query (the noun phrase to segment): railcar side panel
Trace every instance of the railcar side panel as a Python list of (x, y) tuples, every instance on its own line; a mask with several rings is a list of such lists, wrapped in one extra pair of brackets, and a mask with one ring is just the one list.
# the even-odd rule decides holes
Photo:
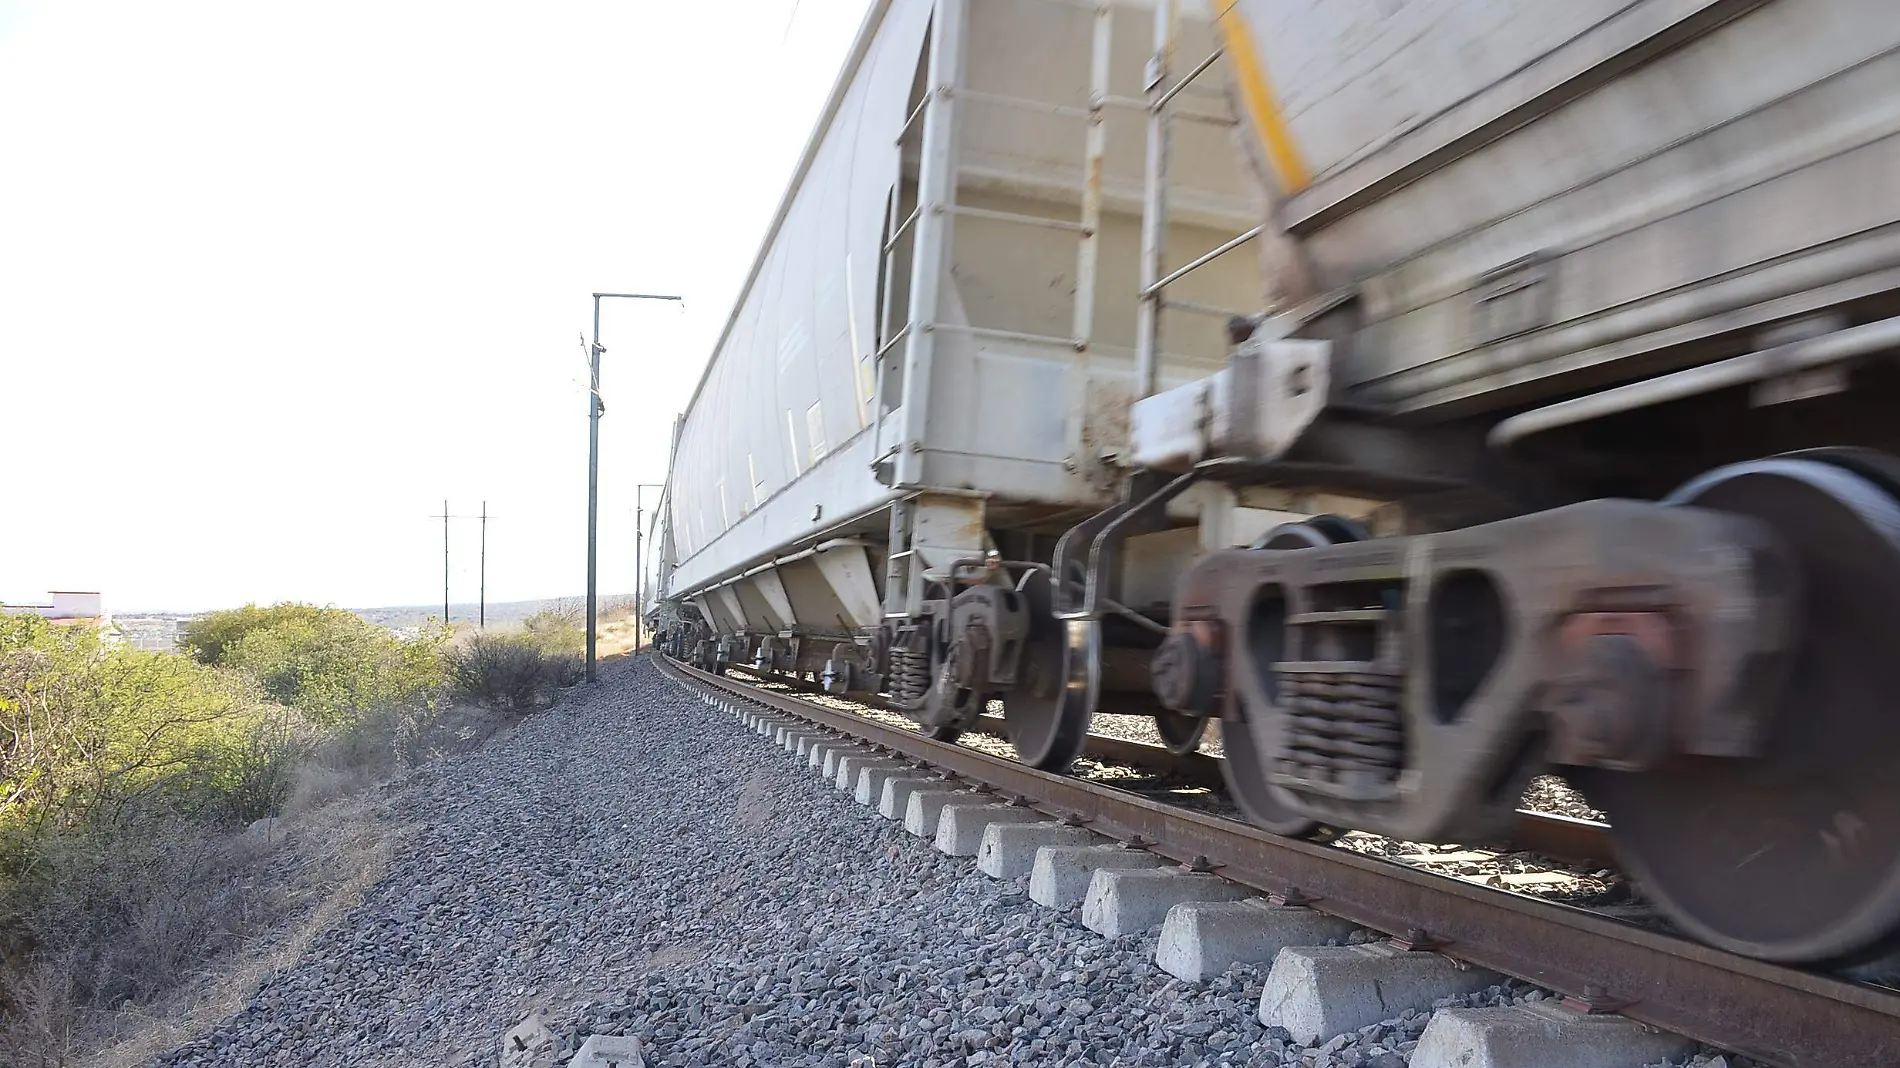
[(786, 202), (685, 418), (673, 462), (671, 519), (680, 557), (672, 588), (685, 591), (833, 522), (837, 516), (871, 509), (891, 494), (872, 474), (870, 385), (861, 363), (874, 330), (874, 307), (885, 218), (885, 191), (896, 181), (899, 163), (895, 146), (929, 21), (929, 4), (892, 2), (875, 8), (860, 45), (863, 54), (843, 83)]
[(1747, 350), (1755, 327), (1895, 288), (1900, 128), (1900, 23), (1883, 0), (1617, 0), (1531, 5), (1482, 0), (1296, 3), (1240, 0), (1265, 72), (1311, 183), (1286, 192), (1276, 216), (1329, 288), (1357, 293), (1356, 326), (1335, 359), (1335, 383), (1346, 400), (1387, 412), (1465, 415)]

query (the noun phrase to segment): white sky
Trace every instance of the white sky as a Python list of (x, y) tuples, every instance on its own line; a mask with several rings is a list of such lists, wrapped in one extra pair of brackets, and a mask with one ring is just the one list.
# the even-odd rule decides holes
[[(355, 606), (440, 602), (442, 498), (460, 515), (489, 506), (489, 599), (574, 595), (584, 587), (586, 407), (581, 346), (594, 290), (684, 293), (688, 304), (603, 303), (602, 589), (632, 588), (634, 483), (663, 479), (672, 420), (690, 395), (866, 7), (866, 0), (547, 0), (534, 4), (353, 0), (320, 4), (229, 0), (0, 0), (0, 575), (0, 600), (34, 600), (46, 589), (102, 589), (112, 610), (197, 609), (290, 598)], [(476, 598), (476, 523), (454, 524), (452, 596)]]

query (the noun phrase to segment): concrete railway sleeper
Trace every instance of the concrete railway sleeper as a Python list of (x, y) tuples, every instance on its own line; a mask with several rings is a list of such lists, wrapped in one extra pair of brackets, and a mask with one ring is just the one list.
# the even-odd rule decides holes
[(1696, 1040), (1785, 1068), (1872, 1068), (1900, 1063), (1900, 997), (1884, 989), (1755, 960), (1587, 913), (1424, 873), (1037, 769), (660, 659), (663, 671), (798, 755), (828, 781), (950, 855), (973, 856), (979, 870), (1002, 879), (1028, 876), (1031, 899), (1052, 906), (1080, 905), (1083, 924), (1110, 937), (1160, 927), (1156, 963), (1178, 977), (1199, 980), (1238, 961), (1273, 962), (1259, 1006), (1260, 1019), (1307, 1042), (1322, 1041), (1512, 975), (1560, 996), (1507, 1008), (1435, 1012), (1411, 1053), (1410, 1068), (1449, 1066), (1635, 1068), (1685, 1053)]
[[(1577, 864), (1606, 867), (1614, 864), (1607, 825), (1597, 821), (1519, 808), (1509, 830), (1499, 841), (1508, 848)], [(1229, 788), (1220, 759), (1200, 751), (1183, 752), (1103, 733), (1088, 733), (1082, 741), (1081, 756), (1101, 763), (1129, 766), (1151, 771), (1223, 794)], [(731, 669), (746, 673), (762, 683), (782, 686), (793, 691), (822, 692), (822, 687), (794, 676), (735, 665)], [(1002, 717), (985, 714), (976, 719), (967, 732), (1005, 740), (1009, 738), (1008, 726)], [(897, 713), (875, 695), (856, 693), (849, 696), (849, 703)]]

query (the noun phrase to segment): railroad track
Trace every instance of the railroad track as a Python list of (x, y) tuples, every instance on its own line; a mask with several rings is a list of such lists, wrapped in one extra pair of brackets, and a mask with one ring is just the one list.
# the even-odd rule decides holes
[[(1520, 809), (1508, 843), (1496, 843), (1501, 848), (1537, 854), (1578, 865), (1608, 866), (1614, 863), (1606, 824), (1554, 814)], [(1185, 783), (1224, 793), (1226, 786), (1217, 759), (1202, 752), (1179, 754), (1162, 747), (1093, 732), (1085, 740), (1083, 756), (1098, 763), (1135, 767), (1166, 774)], [(759, 671), (739, 664), (728, 668), (765, 684), (782, 686), (791, 691), (822, 695), (822, 687), (802, 679)], [(987, 713), (979, 718), (969, 732), (1006, 740), (1008, 736), (1002, 717)], [(868, 695), (856, 694), (840, 701), (891, 712), (885, 701)]]
[[(1276, 904), (1298, 904), (1388, 936), (1399, 949), (1429, 950), (1554, 991), (1567, 1007), (1595, 1014), (1612, 1013), (1784, 1068), (1889, 1068), (1900, 1063), (1900, 996), (1875, 986), (1756, 961), (1579, 909), (1488, 888), (1345, 850), (1274, 836), (1245, 823), (1163, 803), (1080, 778), (1057, 775), (784, 693), (768, 691), (656, 656), (662, 672), (742, 711), (749, 706), (830, 735), (885, 751), (1008, 801), (1260, 893)], [(1597, 826), (1567, 827), (1552, 824), (1586, 846)]]

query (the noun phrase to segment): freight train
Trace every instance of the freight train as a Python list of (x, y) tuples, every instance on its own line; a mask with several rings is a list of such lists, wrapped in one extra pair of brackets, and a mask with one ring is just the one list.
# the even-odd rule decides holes
[(1776, 961), (1835, 964), (1891, 953), (1900, 927), (1900, 362), (1900, 18), (1881, 0), (875, 0), (691, 403), (676, 428), (663, 530), (664, 648), (689, 661), (811, 676), (835, 693), (877, 693), (947, 739), (996, 701), (1023, 762), (1065, 769), (1096, 714), (1149, 715), (1172, 748), (1194, 749), (1217, 720), (1232, 797), (1263, 828), (1307, 838), (1355, 828), (1417, 841), (1477, 841), (1503, 829), (1533, 775), (1558, 771), (1608, 814), (1622, 866), (1681, 929), (1717, 947)]

